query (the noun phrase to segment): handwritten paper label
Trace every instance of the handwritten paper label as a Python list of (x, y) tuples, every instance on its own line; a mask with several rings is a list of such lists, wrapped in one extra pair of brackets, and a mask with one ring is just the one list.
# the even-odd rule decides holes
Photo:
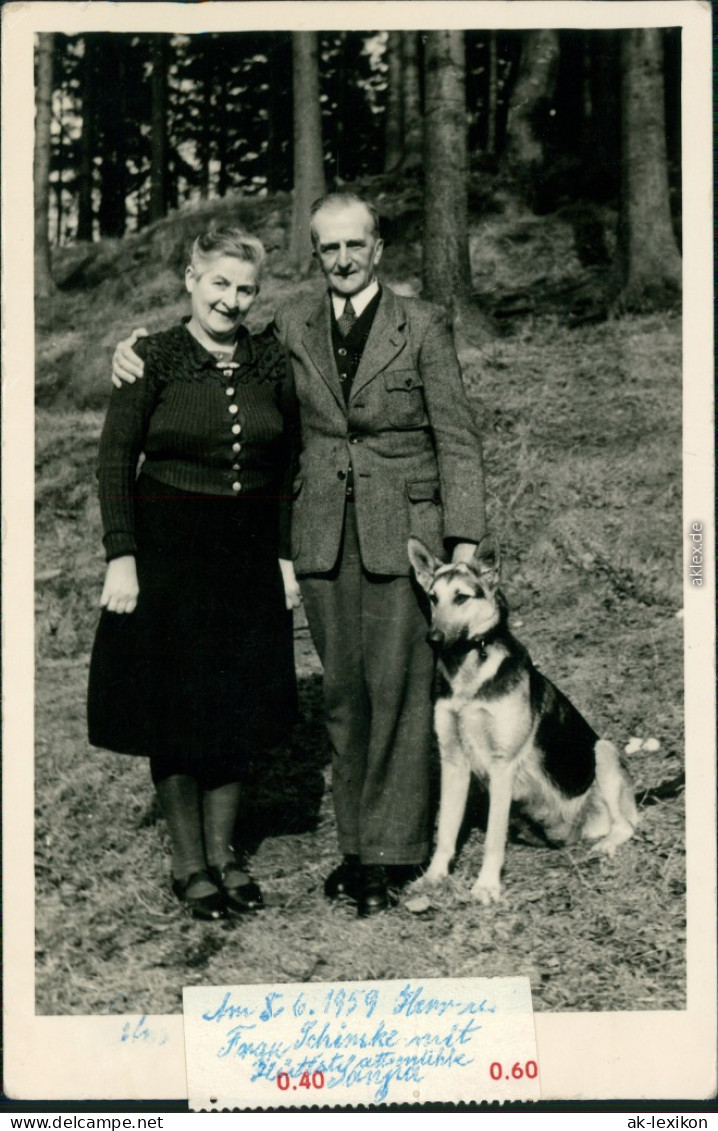
[(186, 987), (183, 992), (189, 1106), (195, 1110), (216, 1108), (409, 1103), (432, 1101), (527, 1100), (540, 1098), (540, 1084), (529, 979), (522, 977), (487, 979), (442, 979), (207, 987)]

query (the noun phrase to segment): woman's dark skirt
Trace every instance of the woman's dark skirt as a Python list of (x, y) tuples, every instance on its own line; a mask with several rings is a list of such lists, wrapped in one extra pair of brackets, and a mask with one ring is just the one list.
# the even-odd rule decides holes
[(206, 789), (246, 779), (269, 748), (285, 739), (297, 715), (291, 614), (286, 609), (278, 561), (276, 493), (270, 489), (232, 498), (184, 493), (143, 475), (136, 484), (135, 518), (139, 596), (135, 613), (124, 615), (102, 612), (91, 657), (88, 702), (89, 739), (93, 745), (117, 752), (150, 757), (153, 780), (158, 781), (175, 773), (196, 777)]

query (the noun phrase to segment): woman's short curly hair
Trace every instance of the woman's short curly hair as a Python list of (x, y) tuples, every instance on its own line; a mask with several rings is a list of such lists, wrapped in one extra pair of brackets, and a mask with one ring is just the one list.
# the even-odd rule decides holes
[(212, 225), (194, 240), (190, 254), (190, 264), (196, 270), (200, 267), (201, 261), (215, 255), (225, 255), (253, 264), (259, 273), (266, 258), (266, 252), (260, 240), (239, 227), (223, 227)]

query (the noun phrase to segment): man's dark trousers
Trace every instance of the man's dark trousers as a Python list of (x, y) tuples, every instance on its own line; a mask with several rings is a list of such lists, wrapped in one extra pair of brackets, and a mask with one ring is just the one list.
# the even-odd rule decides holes
[(419, 864), (427, 858), (429, 847), (429, 764), (431, 755), (433, 656), (426, 639), (428, 627), (409, 577), (369, 574), (362, 566), (356, 527), (355, 504), (348, 500), (340, 557), (331, 573), (302, 577), (300, 583), (310, 629), (323, 666), (326, 720), (333, 751), (333, 795), (340, 849), (345, 854), (358, 854), (364, 864)]

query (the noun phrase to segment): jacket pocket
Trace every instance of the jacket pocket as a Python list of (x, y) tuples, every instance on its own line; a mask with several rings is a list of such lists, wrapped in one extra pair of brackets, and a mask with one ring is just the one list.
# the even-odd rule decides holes
[(302, 547), (302, 540), (300, 534), (298, 516), (301, 508), (297, 505), (304, 486), (304, 482), (303, 478), (295, 478), (292, 486), (291, 505), (291, 557), (295, 562), (300, 555)]
[(435, 479), (408, 481), (406, 487), (409, 517), (409, 534), (418, 538), (434, 553), (439, 556), (443, 556), (443, 516), (439, 481)]
[(424, 418), (423, 381), (415, 369), (406, 368), (387, 371), (384, 377), (389, 422), (399, 428), (410, 428), (421, 424)]
[(439, 481), (434, 479), (421, 480), (408, 482), (406, 486), (406, 492), (408, 497), (411, 502), (431, 502), (437, 504), (441, 504), (441, 494)]

